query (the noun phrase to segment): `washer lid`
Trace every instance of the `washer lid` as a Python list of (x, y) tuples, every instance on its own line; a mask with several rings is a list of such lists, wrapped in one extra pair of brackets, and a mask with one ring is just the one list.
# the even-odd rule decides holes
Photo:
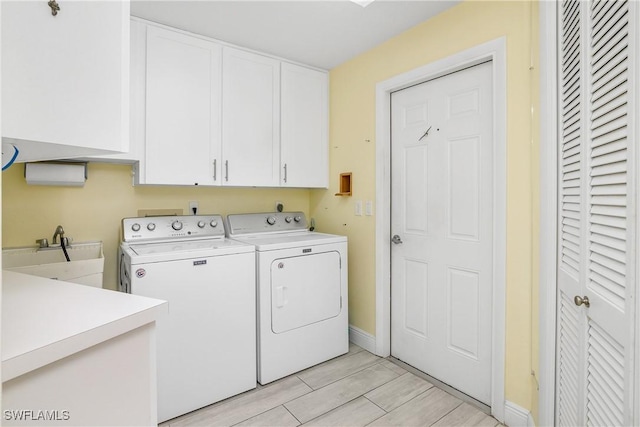
[(305, 231), (294, 233), (270, 234), (261, 233), (259, 234), (238, 236), (232, 237), (237, 241), (249, 244), (254, 245), (258, 251), (264, 251), (286, 249), (299, 247), (320, 245), (347, 242), (347, 237), (343, 236), (314, 232)]
[(175, 259), (183, 259), (191, 257), (217, 256), (238, 253), (250, 252), (254, 250), (252, 246), (228, 239), (209, 239), (205, 240), (181, 241), (156, 243), (134, 244), (128, 245), (132, 255), (145, 258), (159, 257), (163, 260), (174, 258)]

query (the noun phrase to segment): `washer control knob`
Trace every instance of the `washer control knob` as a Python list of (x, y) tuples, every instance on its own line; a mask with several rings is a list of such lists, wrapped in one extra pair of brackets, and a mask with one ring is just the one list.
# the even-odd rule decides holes
[(217, 227), (218, 223), (216, 220), (211, 220), (210, 225), (210, 226), (214, 228)]
[(154, 231), (156, 227), (155, 223), (150, 223), (147, 225), (147, 229), (150, 231)]
[(199, 228), (204, 228), (206, 224), (204, 220), (203, 222), (202, 220), (197, 223), (197, 224)]
[(288, 223), (292, 223), (290, 222), (294, 219), (292, 217), (288, 216), (285, 217), (285, 222)]
[(181, 230), (183, 227), (183, 226), (182, 222), (175, 220), (172, 224), (172, 228), (177, 231)]
[(270, 217), (267, 217), (266, 222), (270, 225), (274, 225), (276, 222), (276, 218), (272, 216), (268, 216)]
[(133, 223), (131, 227), (132, 231), (137, 232), (141, 229), (141, 228), (140, 224), (136, 223)]
[(294, 220), (297, 224), (298, 223), (301, 221), (302, 217), (300, 215), (296, 215), (294, 218)]

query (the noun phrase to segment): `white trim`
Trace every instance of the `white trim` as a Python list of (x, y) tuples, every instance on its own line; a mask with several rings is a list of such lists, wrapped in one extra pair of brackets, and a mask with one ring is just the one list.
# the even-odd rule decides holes
[(500, 421), (504, 420), (505, 323), (506, 263), (506, 183), (506, 39), (502, 37), (477, 46), (378, 83), (376, 89), (376, 206), (377, 213), (376, 222), (376, 354), (383, 357), (390, 356), (390, 327), (391, 323), (390, 308), (390, 197), (390, 96), (391, 92), (465, 68), (492, 59), (493, 69), (494, 115), (494, 204), (493, 208), (494, 216), (494, 263), (493, 267), (494, 277), (492, 330), (492, 392), (491, 401), (492, 415)]
[[(636, 221), (635, 226), (635, 284), (634, 295), (635, 299), (634, 326), (635, 332), (632, 337), (633, 349), (633, 364), (632, 371), (635, 382), (633, 383), (631, 425), (640, 425), (640, 279), (640, 216), (638, 212), (640, 208), (640, 187), (639, 183), (640, 151), (635, 143), (633, 147), (632, 161), (634, 162), (631, 168), (633, 175), (632, 183), (636, 186), (633, 190)], [(637, 26), (640, 22), (640, 6), (632, 1), (629, 5), (631, 23), (629, 32), (630, 40), (633, 40), (629, 67), (636, 72), (630, 73), (630, 87), (633, 95), (632, 102), (631, 118), (629, 122), (630, 128), (631, 141), (637, 141), (640, 136), (640, 93), (637, 89), (640, 85), (640, 31)]]
[(534, 427), (535, 425), (531, 412), (524, 408), (510, 401), (505, 401), (505, 412), (504, 423), (509, 427)]
[(376, 345), (376, 340), (374, 336), (352, 325), (349, 325), (349, 341), (354, 344), (372, 353), (375, 353)]
[(539, 409), (538, 420), (540, 425), (555, 425), (555, 403), (556, 323), (557, 261), (557, 130), (558, 123), (557, 118), (557, 6), (555, 2), (540, 2), (540, 166), (540, 223), (539, 246), (540, 269), (539, 290), (539, 365), (537, 375), (539, 386)]

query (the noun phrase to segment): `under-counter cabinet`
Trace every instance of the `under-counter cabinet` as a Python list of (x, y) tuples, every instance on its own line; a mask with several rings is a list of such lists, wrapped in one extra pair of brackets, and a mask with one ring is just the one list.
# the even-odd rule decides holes
[(220, 183), (221, 161), (220, 137), (221, 69), (222, 47), (213, 42), (148, 25), (146, 37), (146, 140), (144, 158), (144, 176), (139, 176), (139, 182), (147, 184), (199, 185), (216, 185)]
[(2, 395), (3, 425), (128, 426), (157, 425), (156, 321), (167, 314), (167, 302), (159, 300), (12, 272), (4, 271), (2, 275)]
[(63, 2), (55, 17), (45, 1), (2, 1), (2, 132), (3, 142), (14, 144), (21, 150), (17, 161), (26, 161), (76, 157), (107, 152), (127, 151), (129, 142), (129, 1), (105, 2)]
[(281, 186), (292, 187), (328, 187), (328, 145), (327, 134), (328, 112), (328, 80), (327, 73), (288, 63), (283, 62), (281, 66)]
[(224, 185), (241, 186), (262, 186), (275, 187), (279, 185), (279, 152), (280, 60), (225, 46), (223, 52), (222, 150), (224, 159)]

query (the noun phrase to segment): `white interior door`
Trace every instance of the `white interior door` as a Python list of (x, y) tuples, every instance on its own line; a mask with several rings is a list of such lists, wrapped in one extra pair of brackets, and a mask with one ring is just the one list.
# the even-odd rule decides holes
[(399, 235), (392, 247), (391, 354), (399, 359), (487, 404), (491, 403), (491, 330), (493, 238), (492, 68), (491, 63), (486, 63), (393, 93), (391, 97), (392, 181), (392, 234)]
[(633, 336), (634, 332), (635, 236), (634, 170), (630, 138), (632, 113), (635, 107), (630, 84), (633, 63), (630, 58), (636, 48), (630, 33), (631, 4), (625, 1), (566, 1), (559, 4), (559, 109), (560, 113), (558, 183), (559, 205), (556, 391), (556, 424), (564, 425), (633, 425)]

